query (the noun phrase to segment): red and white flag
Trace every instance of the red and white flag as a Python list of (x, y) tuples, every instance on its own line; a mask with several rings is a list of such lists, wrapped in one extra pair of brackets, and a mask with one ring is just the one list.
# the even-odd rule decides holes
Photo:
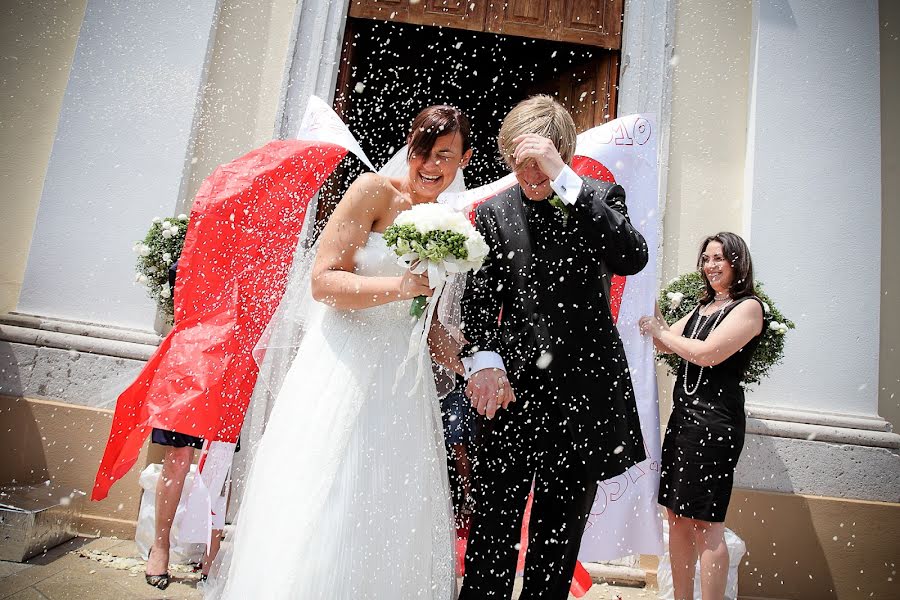
[(639, 414), (647, 459), (631, 468), (623, 475), (601, 482), (583, 538), (579, 558), (583, 561), (602, 561), (638, 554), (663, 554), (662, 527), (657, 504), (661, 448), (660, 444), (658, 400), (653, 342), (639, 333), (638, 320), (642, 315), (653, 315), (658, 286), (658, 254), (662, 222), (659, 202), (658, 133), (653, 115), (642, 114), (622, 117), (590, 130), (578, 136), (574, 167), (579, 173), (617, 182), (624, 187), (630, 221), (645, 237), (649, 252), (648, 265), (639, 273), (613, 282), (613, 312), (626, 353)]

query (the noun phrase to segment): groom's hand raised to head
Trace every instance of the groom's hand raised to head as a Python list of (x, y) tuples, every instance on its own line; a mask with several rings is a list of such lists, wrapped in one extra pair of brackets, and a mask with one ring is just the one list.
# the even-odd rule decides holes
[(473, 406), (480, 415), (485, 415), (488, 419), (492, 419), (499, 408), (507, 408), (510, 403), (515, 401), (515, 394), (505, 373), (502, 369), (490, 368), (478, 371), (470, 376), (466, 389), (466, 394), (469, 398)]
[(558, 177), (566, 165), (557, 149), (551, 140), (536, 134), (525, 134), (512, 139), (516, 146), (513, 157), (514, 162), (517, 166), (516, 170), (529, 160), (534, 160), (535, 164), (545, 175), (554, 180)]

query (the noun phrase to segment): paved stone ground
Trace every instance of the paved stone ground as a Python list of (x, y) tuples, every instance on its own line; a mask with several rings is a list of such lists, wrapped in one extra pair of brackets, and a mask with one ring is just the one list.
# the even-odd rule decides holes
[[(132, 540), (77, 538), (23, 564), (0, 561), (0, 600), (124, 600), (133, 598), (142, 599), (199, 599), (203, 596), (196, 587), (199, 577), (186, 567), (179, 567), (173, 573), (175, 581), (163, 592), (146, 585), (143, 575), (144, 565)], [(651, 600), (656, 598), (655, 590), (595, 584), (583, 600)], [(521, 580), (517, 580), (513, 598), (517, 597)]]

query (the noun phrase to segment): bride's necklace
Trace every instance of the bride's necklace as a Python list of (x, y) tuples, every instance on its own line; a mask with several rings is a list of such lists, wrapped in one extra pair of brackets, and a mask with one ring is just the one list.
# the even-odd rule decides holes
[[(721, 320), (724, 314), (724, 309), (732, 303), (733, 299), (729, 298), (726, 302), (713, 313), (706, 315), (702, 315), (702, 307), (698, 307), (697, 314), (697, 319), (695, 320), (693, 328), (688, 339), (696, 339), (700, 329), (700, 322), (718, 312), (710, 330), (710, 335), (717, 326)], [(696, 384), (690, 390), (688, 384), (688, 370), (691, 363), (687, 360), (684, 360), (684, 372), (682, 382), (683, 389), (686, 395), (694, 395), (697, 391), (701, 383), (704, 367), (699, 367)]]

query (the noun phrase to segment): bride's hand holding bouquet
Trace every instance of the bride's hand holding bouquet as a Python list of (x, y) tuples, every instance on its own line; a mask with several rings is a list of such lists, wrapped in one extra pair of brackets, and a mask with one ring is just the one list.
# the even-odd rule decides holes
[(434, 302), (439, 298), (447, 280), (454, 274), (461, 274), (480, 269), (487, 255), (488, 247), (481, 235), (462, 213), (444, 205), (433, 203), (422, 203), (399, 214), (392, 225), (387, 228), (383, 234), (386, 244), (398, 255), (400, 263), (408, 268), (409, 278), (405, 274), (401, 290), (406, 289), (421, 282), (413, 280), (412, 276), (427, 276), (427, 286), (432, 293), (423, 292), (416, 295), (410, 309), (410, 314), (417, 318), (422, 316), (428, 303), (427, 296), (432, 296)]

